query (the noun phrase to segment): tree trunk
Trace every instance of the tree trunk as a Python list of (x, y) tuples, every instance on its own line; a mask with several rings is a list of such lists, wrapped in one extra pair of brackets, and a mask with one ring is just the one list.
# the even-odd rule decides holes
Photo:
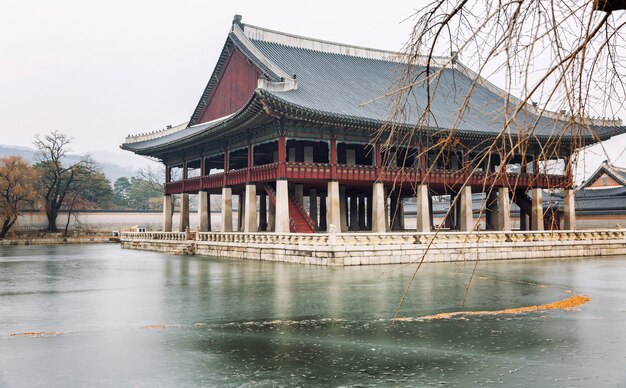
[(46, 214), (48, 222), (47, 231), (50, 232), (57, 232), (56, 222), (57, 216), (57, 212), (54, 210), (50, 210), (46, 212)]
[(0, 238), (4, 238), (14, 224), (17, 219), (17, 217), (10, 219), (5, 219), (0, 230)]

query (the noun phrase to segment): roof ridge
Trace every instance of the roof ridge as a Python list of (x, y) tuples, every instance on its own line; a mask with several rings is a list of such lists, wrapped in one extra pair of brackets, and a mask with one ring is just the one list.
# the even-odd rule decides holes
[[(248, 24), (236, 24), (240, 26), (247, 38), (254, 40), (280, 44), (291, 47), (306, 49), (321, 52), (373, 59), (405, 63), (406, 54), (400, 51), (393, 51), (336, 42), (299, 35), (266, 28)], [(439, 60), (443, 63), (450, 61), (450, 57), (442, 56), (434, 56), (433, 58), (439, 65)]]

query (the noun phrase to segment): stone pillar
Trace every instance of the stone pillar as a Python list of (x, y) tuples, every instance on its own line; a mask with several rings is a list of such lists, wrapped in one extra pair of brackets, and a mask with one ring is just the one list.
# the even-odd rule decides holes
[(173, 211), (172, 204), (172, 199), (171, 195), (163, 195), (163, 232), (172, 232), (172, 215)]
[(366, 230), (365, 207), (365, 196), (362, 192), (358, 196), (358, 229), (362, 231)]
[(207, 223), (208, 231), (212, 231), (212, 213), (211, 198), (211, 194), (207, 192), (207, 213), (206, 211), (207, 217)]
[(198, 212), (199, 226), (198, 230), (201, 232), (206, 232), (209, 230), (208, 207), (208, 193), (205, 191), (199, 191), (198, 196)]
[(498, 221), (498, 230), (503, 231), (511, 231), (510, 206), (509, 190), (508, 187), (500, 187), (498, 190), (498, 209), (497, 213)]
[(267, 231), (268, 229), (267, 216), (267, 198), (266, 194), (261, 193), (260, 195), (259, 193), (259, 230), (262, 231)]
[(371, 228), (372, 232), (377, 233), (386, 233), (386, 215), (385, 217), (386, 200), (384, 186), (382, 182), (377, 182), (373, 184), (372, 201), (372, 209)]
[(327, 230), (327, 212), (326, 193), (321, 192), (319, 195), (319, 219), (318, 230), (325, 231)]
[(460, 212), (459, 229), (461, 231), (471, 231), (474, 226), (473, 214), (472, 203), (472, 197), (471, 186), (465, 186), (460, 189), (459, 197), (457, 201), (459, 202), (457, 208)]
[(431, 225), (432, 221), (431, 216), (431, 208), (432, 208), (428, 186), (425, 184), (421, 184), (416, 187), (417, 194), (416, 192), (416, 212), (417, 210), (416, 219), (416, 231), (419, 233), (425, 233), (431, 231)]
[(309, 194), (309, 213), (310, 217), (313, 221), (315, 231), (319, 229), (318, 223), (318, 219), (317, 190), (315, 189), (310, 189)]
[(303, 185), (301, 184), (295, 184), (294, 187), (294, 196), (297, 202), (298, 202), (302, 207), (304, 203), (303, 198), (304, 200), (304, 194)]
[(371, 230), (372, 228), (372, 197), (373, 196), (369, 195), (365, 198), (367, 198), (367, 210), (366, 208), (367, 215), (366, 230)]
[(239, 194), (238, 197), (238, 216), (237, 231), (242, 232), (243, 232), (244, 228), (245, 203), (245, 194)]
[(486, 224), (486, 230), (498, 230), (497, 194), (491, 189), (487, 194), (485, 214)]
[(349, 225), (349, 230), (352, 231), (357, 231), (358, 229), (358, 208), (357, 197), (355, 194), (351, 194), (353, 195), (350, 195), (350, 199), (349, 210), (350, 208), (349, 217), (350, 222)]
[(233, 227), (232, 208), (232, 189), (229, 187), (222, 187), (222, 203), (221, 216), (222, 232), (232, 232)]
[[(531, 230), (536, 231), (544, 231), (544, 220), (543, 201), (542, 194), (543, 190), (540, 188), (533, 188), (531, 193), (532, 199), (531, 227)], [(520, 217), (522, 216), (522, 212), (520, 210)]]
[(575, 201), (575, 191), (572, 189), (564, 189), (564, 230), (575, 230), (576, 228)]
[(347, 210), (348, 212), (347, 204), (347, 200), (345, 186), (341, 185), (339, 188), (339, 198), (340, 220), (340, 229), (337, 231), (344, 232), (348, 231), (347, 218)]
[(397, 213), (399, 229), (403, 230), (405, 229), (404, 212), (404, 205), (403, 198), (400, 194), (398, 200), (398, 209)]
[(249, 233), (258, 232), (257, 219), (257, 206), (256, 185), (252, 184), (246, 184), (245, 191), (244, 209), (246, 209), (244, 213), (244, 232)]
[(267, 231), (271, 232), (275, 231), (275, 224), (276, 208), (274, 202), (270, 201), (272, 199), (268, 200), (268, 214)]
[(189, 193), (182, 193), (180, 199), (180, 203), (179, 214), (180, 218), (179, 227), (179, 232), (183, 232), (189, 229)]
[(339, 185), (337, 181), (329, 181), (327, 184), (328, 201), (327, 218), (327, 230), (330, 231), (333, 227), (336, 232), (341, 232), (341, 221), (340, 190)]
[(275, 232), (278, 233), (289, 233), (290, 231), (289, 205), (288, 186), (288, 180), (276, 180), (276, 187)]
[(394, 191), (391, 193), (389, 197), (390, 207), (389, 212), (390, 210), (390, 219), (391, 231), (395, 231), (400, 229), (399, 225), (398, 208), (398, 193)]

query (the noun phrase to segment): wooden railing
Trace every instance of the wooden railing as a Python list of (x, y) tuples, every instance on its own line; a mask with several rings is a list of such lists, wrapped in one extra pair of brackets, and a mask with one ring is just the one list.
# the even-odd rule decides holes
[[(445, 170), (432, 170), (404, 167), (387, 167), (379, 169), (379, 174), (375, 166), (338, 164), (334, 165), (323, 163), (285, 163), (285, 178), (292, 181), (326, 181), (334, 179), (344, 183), (357, 182), (372, 182), (379, 180), (386, 184), (417, 183), (437, 184), (451, 186), (459, 186), (467, 183), (476, 187), (504, 186), (525, 188), (530, 187), (559, 188), (566, 187), (569, 183), (567, 177), (559, 175), (531, 174), (521, 174), (515, 173), (507, 174), (485, 173), (481, 171), (470, 172), (461, 170), (457, 171)], [(228, 186), (244, 184), (250, 182), (256, 183), (274, 181), (278, 176), (279, 163), (271, 163), (252, 167), (249, 172), (246, 168), (186, 179), (187, 180), (165, 183), (165, 190), (166, 194), (173, 194), (220, 188), (224, 185)]]

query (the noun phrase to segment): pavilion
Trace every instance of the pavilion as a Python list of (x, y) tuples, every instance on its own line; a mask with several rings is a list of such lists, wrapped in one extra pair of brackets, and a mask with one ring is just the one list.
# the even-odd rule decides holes
[[(559, 141), (564, 147), (551, 153), (553, 161), (560, 160), (564, 167), (558, 174), (548, 174), (540, 168), (542, 152), (558, 130), (569, 124), (563, 115), (540, 110), (531, 104), (524, 108), (525, 122), (534, 122), (533, 140), (523, 155), (498, 148), (480, 165), (476, 164), (477, 150), (500, 132), (504, 125), (502, 108), (511, 96), (478, 76), (453, 57), (439, 59), (452, 62), (439, 78), (439, 92), (431, 101), (437, 125), (434, 131), (424, 132), (417, 143), (384, 148), (381, 139), (374, 136), (389, 120), (390, 98), (382, 98), (399, 77), (404, 61), (400, 53), (341, 44), (288, 34), (246, 24), (236, 15), (217, 64), (188, 123), (155, 132), (127, 137), (122, 149), (159, 159), (166, 166), (163, 231), (172, 231), (172, 195), (180, 195), (180, 232), (189, 229), (189, 194), (198, 194), (199, 232), (211, 230), (211, 196), (221, 196), (221, 231), (296, 233), (404, 230), (402, 199), (415, 196), (417, 207), (417, 232), (430, 232), (433, 227), (433, 196), (452, 195), (455, 200), (450, 219), (451, 229), (467, 231), (477, 228), (472, 211), (472, 194), (485, 192), (487, 229), (505, 231), (511, 229), (510, 207), (513, 200), (523, 212), (522, 230), (544, 230), (543, 189), (561, 189), (564, 196), (563, 229), (575, 229), (574, 190), (569, 157), (575, 150), (626, 132), (619, 120), (588, 120), (580, 124), (576, 140), (565, 135)], [(457, 141), (446, 149), (447, 161), (438, 160), (437, 140), (453, 129)], [(455, 124), (460, 99), (472, 89), (469, 110), (460, 124)], [(408, 113), (396, 126), (402, 130), (413, 130), (418, 113)], [(417, 85), (412, 92), (418, 107), (425, 98), (424, 85)], [(240, 197), (240, 212), (233, 225), (233, 194)]]

